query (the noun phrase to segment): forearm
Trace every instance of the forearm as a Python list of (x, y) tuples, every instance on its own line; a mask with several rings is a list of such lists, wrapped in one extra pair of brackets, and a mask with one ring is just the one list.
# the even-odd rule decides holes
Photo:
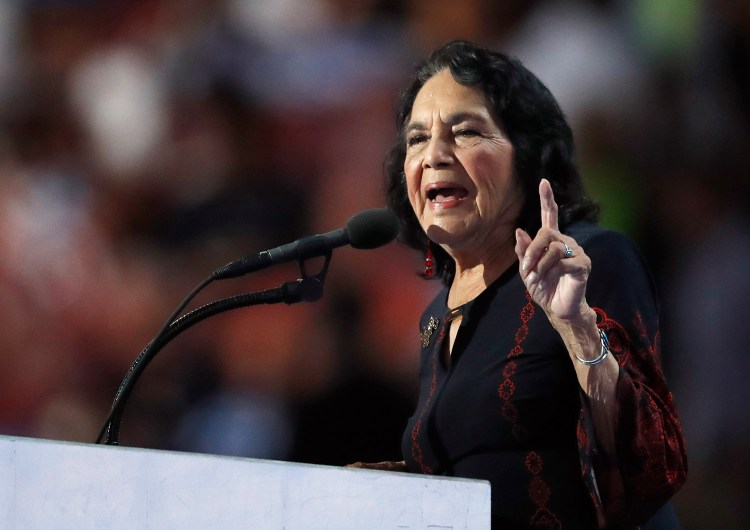
[(613, 355), (607, 354), (601, 362), (590, 366), (580, 360), (595, 360), (602, 351), (602, 344), (596, 322), (596, 313), (587, 305), (582, 311), (580, 317), (573, 320), (562, 320), (551, 317), (550, 321), (562, 338), (574, 367), (579, 384), (587, 399), (598, 447), (605, 458), (613, 458), (615, 451), (615, 430), (617, 415), (616, 388), (619, 374), (619, 366)]
[(580, 360), (593, 361), (602, 354), (602, 342), (596, 322), (596, 313), (587, 306), (582, 310), (581, 317), (572, 321), (566, 321), (550, 318), (551, 322), (562, 338), (574, 367), (578, 381), (586, 402), (584, 406), (587, 409), (597, 450), (597, 457), (591, 461), (596, 470), (598, 492), (602, 497), (604, 512), (599, 515), (604, 518), (602, 522), (613, 514), (621, 513), (625, 503), (623, 477), (619, 474), (616, 452), (616, 426), (618, 414), (618, 405), (616, 397), (619, 372), (619, 364), (611, 353), (607, 353), (603, 359), (595, 364), (587, 364)]

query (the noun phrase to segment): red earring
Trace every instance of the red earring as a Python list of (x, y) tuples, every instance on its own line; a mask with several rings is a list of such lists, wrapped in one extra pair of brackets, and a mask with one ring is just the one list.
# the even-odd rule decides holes
[(425, 256), (425, 270), (424, 275), (428, 278), (432, 278), (434, 275), (434, 260), (429, 241), (428, 240), (427, 248)]

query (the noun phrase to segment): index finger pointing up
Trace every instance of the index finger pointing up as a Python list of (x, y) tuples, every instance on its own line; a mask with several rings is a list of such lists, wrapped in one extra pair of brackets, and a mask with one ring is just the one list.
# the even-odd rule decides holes
[(554, 230), (558, 230), (558, 207), (554, 199), (554, 195), (550, 184), (547, 179), (542, 179), (539, 186), (539, 192), (541, 207), (541, 226), (544, 228), (549, 228)]

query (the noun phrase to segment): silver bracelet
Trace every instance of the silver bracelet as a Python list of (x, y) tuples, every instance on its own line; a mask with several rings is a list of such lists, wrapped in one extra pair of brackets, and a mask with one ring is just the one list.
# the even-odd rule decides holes
[(606, 334), (602, 329), (598, 329), (600, 337), (601, 343), (601, 350), (599, 356), (594, 359), (590, 360), (584, 359), (580, 357), (576, 354), (575, 356), (578, 361), (587, 366), (593, 366), (598, 364), (602, 362), (610, 352), (609, 347), (609, 343), (608, 338)]

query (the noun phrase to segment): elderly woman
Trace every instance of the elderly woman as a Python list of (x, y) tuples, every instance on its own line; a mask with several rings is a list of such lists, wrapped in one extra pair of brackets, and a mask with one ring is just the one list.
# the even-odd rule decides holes
[[(484, 479), (492, 482), (492, 528), (565, 528), (579, 530), (598, 528), (635, 528), (649, 519), (680, 487), (686, 478), (686, 454), (678, 416), (659, 363), (658, 307), (653, 284), (639, 254), (624, 236), (595, 226), (597, 207), (585, 197), (575, 163), (572, 134), (557, 103), (545, 86), (515, 59), (469, 43), (453, 41), (435, 52), (417, 70), (413, 81), (402, 96), (398, 113), (399, 140), (387, 157), (388, 205), (402, 221), (401, 240), (425, 254), (425, 276), (441, 280), (445, 286), (421, 317), (421, 360), (419, 400), (403, 437), (404, 462), (354, 465)], [(678, 528), (672, 511), (645, 528)]]

